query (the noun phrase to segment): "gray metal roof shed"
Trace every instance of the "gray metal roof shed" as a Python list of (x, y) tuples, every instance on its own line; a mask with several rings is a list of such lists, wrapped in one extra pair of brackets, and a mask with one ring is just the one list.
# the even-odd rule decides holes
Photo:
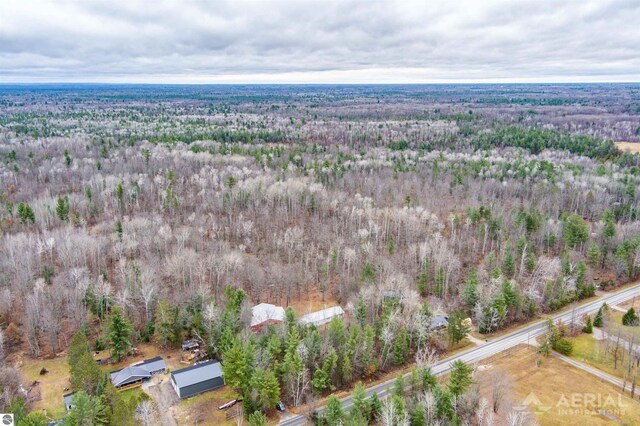
[(64, 402), (66, 411), (68, 411), (72, 409), (73, 407), (73, 399), (74, 393), (68, 393), (70, 394), (63, 395)]
[(224, 386), (223, 373), (220, 362), (213, 360), (209, 360), (194, 365), (171, 373), (171, 378), (174, 389), (180, 398), (185, 398)]

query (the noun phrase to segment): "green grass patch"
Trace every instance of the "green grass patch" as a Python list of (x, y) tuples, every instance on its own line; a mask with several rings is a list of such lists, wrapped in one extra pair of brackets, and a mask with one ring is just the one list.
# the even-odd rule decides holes
[(623, 361), (618, 361), (617, 369), (614, 366), (614, 359), (606, 350), (606, 343), (595, 339), (592, 335), (585, 334), (570, 339), (573, 343), (573, 352), (571, 356), (574, 360), (590, 365), (612, 376), (624, 378), (627, 355), (626, 353)]

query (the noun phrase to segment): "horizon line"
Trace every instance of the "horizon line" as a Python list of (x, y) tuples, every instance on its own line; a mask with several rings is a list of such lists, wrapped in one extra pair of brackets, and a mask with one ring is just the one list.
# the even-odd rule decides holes
[(503, 84), (518, 85), (568, 85), (623, 84), (640, 84), (640, 80), (617, 81), (613, 80), (581, 81), (555, 81), (551, 80), (529, 81), (507, 80), (503, 81), (469, 80), (421, 82), (261, 82), (257, 81), (239, 82), (147, 82), (125, 81), (120, 82), (114, 81), (54, 81), (0, 81), (0, 86), (69, 85), (106, 85), (115, 86), (119, 85), (174, 86), (235, 86), (239, 85), (258, 86), (391, 86), (468, 85), (499, 85)]

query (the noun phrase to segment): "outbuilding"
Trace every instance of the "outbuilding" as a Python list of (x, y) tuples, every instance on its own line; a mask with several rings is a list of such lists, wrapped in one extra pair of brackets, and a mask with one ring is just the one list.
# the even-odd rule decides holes
[(344, 315), (344, 310), (339, 306), (335, 306), (305, 315), (300, 318), (299, 322), (304, 325), (311, 325), (320, 326), (328, 323), (335, 317), (342, 318)]
[(261, 303), (252, 307), (252, 318), (250, 327), (252, 331), (259, 331), (270, 324), (278, 324), (283, 322), (285, 317), (285, 311), (283, 307), (278, 306), (266, 303)]
[(177, 394), (181, 399), (189, 397), (224, 386), (223, 372), (219, 361), (210, 360), (194, 364), (194, 365), (171, 373), (171, 379), (172, 385)]
[(66, 411), (70, 411), (73, 407), (73, 399), (74, 393), (68, 393), (70, 394), (63, 395), (64, 402)]
[(188, 351), (192, 350), (199, 349), (200, 345), (198, 341), (194, 339), (195, 340), (187, 340), (182, 342), (181, 347), (182, 351)]

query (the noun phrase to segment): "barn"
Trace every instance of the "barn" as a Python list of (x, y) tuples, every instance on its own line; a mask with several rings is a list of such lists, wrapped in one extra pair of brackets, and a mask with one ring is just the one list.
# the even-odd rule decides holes
[(270, 324), (274, 324), (283, 323), (285, 316), (285, 311), (283, 307), (265, 303), (261, 303), (252, 308), (252, 317), (250, 326), (251, 330), (256, 332), (261, 330)]
[(308, 314), (302, 316), (299, 320), (300, 324), (305, 325), (311, 325), (320, 326), (329, 323), (335, 317), (342, 318), (344, 315), (344, 310), (339, 306), (336, 306), (328, 308)]
[(171, 373), (171, 379), (173, 387), (177, 394), (181, 399), (189, 397), (224, 386), (223, 374), (220, 362), (213, 360), (209, 360), (194, 365)]

